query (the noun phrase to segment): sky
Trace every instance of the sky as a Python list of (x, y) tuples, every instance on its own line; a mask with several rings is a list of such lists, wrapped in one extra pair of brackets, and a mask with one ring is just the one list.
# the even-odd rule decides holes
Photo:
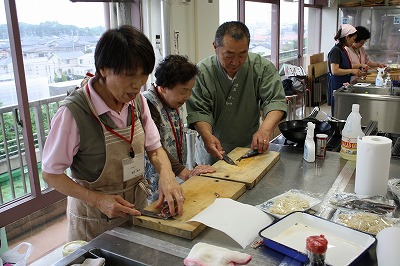
[[(18, 21), (33, 24), (38, 24), (47, 21), (57, 21), (61, 24), (68, 25), (75, 25), (79, 27), (92, 27), (101, 25), (104, 26), (104, 3), (99, 2), (83, 3), (75, 3), (68, 0), (16, 0)], [(0, 24), (6, 24), (4, 0), (0, 0)]]
[[(81, 27), (92, 27), (100, 25), (104, 25), (104, 14), (103, 7), (105, 3), (99, 2), (86, 2), (75, 3), (68, 0), (16, 0), (18, 19), (19, 21), (31, 24), (38, 24), (47, 21), (57, 21), (61, 24), (70, 25), (75, 25)], [(247, 23), (252, 23), (261, 18), (266, 19), (264, 14), (270, 14), (270, 4), (250, 3), (246, 4), (248, 12), (251, 16), (246, 17)], [(220, 13), (222, 21), (234, 20), (236, 17), (237, 10), (235, 5), (232, 5), (232, 0), (220, 0)], [(292, 7), (297, 4), (283, 1), (281, 4), (285, 14), (281, 16), (282, 24), (291, 23), (297, 18), (297, 9)], [(0, 0), (0, 24), (6, 24), (4, 1)]]

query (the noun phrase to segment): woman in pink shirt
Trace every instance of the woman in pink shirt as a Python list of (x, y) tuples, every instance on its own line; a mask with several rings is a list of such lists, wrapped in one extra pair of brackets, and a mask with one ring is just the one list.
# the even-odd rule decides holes
[[(50, 186), (68, 196), (67, 214), (69, 223), (68, 240), (90, 240), (100, 234), (130, 220), (131, 215), (141, 215), (140, 210), (147, 205), (146, 194), (146, 184), (144, 178), (144, 153), (146, 153), (160, 176), (159, 184), (160, 196), (156, 206), (160, 207), (165, 200), (168, 204), (172, 216), (176, 211), (182, 216), (184, 199), (183, 190), (176, 180), (167, 156), (161, 145), (158, 131), (151, 117), (146, 100), (139, 92), (153, 70), (155, 62), (154, 50), (146, 36), (131, 26), (122, 26), (117, 29), (112, 29), (105, 32), (99, 40), (94, 54), (96, 74), (66, 98), (53, 118), (51, 128), (43, 152), (42, 160), (43, 178)], [(65, 175), (68, 167), (71, 171), (71, 176)]]
[(356, 28), (357, 32), (357, 36), (353, 44), (349, 47), (345, 47), (347, 51), (351, 61), (353, 68), (358, 68), (362, 69), (366, 71), (370, 68), (378, 67), (383, 68), (387, 66), (383, 63), (373, 62), (369, 57), (364, 47), (363, 46), (367, 40), (371, 37), (370, 31), (366, 28), (362, 26), (357, 26)]

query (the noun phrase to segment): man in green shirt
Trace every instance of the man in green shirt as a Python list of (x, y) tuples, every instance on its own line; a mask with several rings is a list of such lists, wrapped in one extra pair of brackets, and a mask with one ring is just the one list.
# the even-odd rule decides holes
[[(196, 164), (212, 164), (218, 159), (222, 159), (222, 153), (228, 153), (236, 147), (250, 146), (260, 152), (265, 152), (269, 145), (269, 136), (276, 126), (286, 115), (286, 101), (281, 79), (274, 65), (260, 55), (249, 52), (250, 34), (246, 25), (237, 21), (223, 23), (218, 27), (213, 44), (215, 51), (215, 55), (208, 57), (197, 64), (201, 73), (196, 76), (195, 86), (187, 103), (188, 118), (188, 124), (196, 129), (200, 136), (196, 142)], [(262, 114), (263, 121), (260, 126), (260, 114)]]

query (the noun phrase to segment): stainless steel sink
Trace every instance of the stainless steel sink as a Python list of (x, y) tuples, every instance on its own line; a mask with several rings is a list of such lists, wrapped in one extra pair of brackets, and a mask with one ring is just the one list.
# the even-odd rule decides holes
[(104, 258), (105, 260), (105, 266), (109, 266), (108, 265), (112, 266), (116, 265), (121, 266), (151, 266), (148, 264), (146, 264), (131, 258), (126, 257), (107, 250), (99, 248), (93, 248), (95, 249), (91, 249), (73, 260), (66, 265), (81, 264), (87, 259), (90, 258), (94, 259), (99, 258)]
[(115, 236), (110, 233), (106, 232), (75, 251), (53, 265), (54, 266), (67, 266), (75, 264), (81, 264), (88, 258), (95, 258), (100, 257), (105, 259), (105, 265), (115, 266), (116, 265), (120, 266), (131, 265), (145, 266), (182, 265), (183, 263), (183, 258), (173, 255), (172, 254), (149, 247)]
[(361, 125), (366, 126), (371, 120), (378, 121), (378, 130), (383, 132), (400, 133), (400, 123), (398, 123), (398, 115), (400, 112), (400, 87), (394, 87), (394, 96), (389, 94), (389, 88), (378, 88), (371, 85), (367, 87), (358, 87), (350, 86), (346, 89), (339, 89), (334, 92), (335, 102), (335, 112), (334, 117), (345, 120), (350, 113), (351, 112), (352, 104), (360, 104), (360, 113), (362, 117)]
[[(386, 95), (390, 96), (390, 88), (385, 88), (369, 87), (363, 87), (351, 86), (346, 90), (342, 90), (342, 92), (356, 93), (359, 94), (369, 94)], [(393, 91), (393, 95), (398, 96), (400, 96), (400, 88), (394, 87), (392, 93)]]

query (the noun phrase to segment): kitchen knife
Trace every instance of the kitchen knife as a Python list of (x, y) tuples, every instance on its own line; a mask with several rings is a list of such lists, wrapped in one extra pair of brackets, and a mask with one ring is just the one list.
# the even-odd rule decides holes
[[(166, 220), (170, 219), (174, 219), (173, 216), (171, 216), (169, 212), (167, 213), (156, 212), (147, 210), (138, 210), (141, 212), (141, 216), (143, 216), (159, 219)], [(102, 214), (102, 218), (107, 219), (107, 221), (114, 220), (115, 218), (110, 218), (104, 214)], [(131, 216), (133, 218), (135, 218), (140, 217), (140, 216), (132, 215), (128, 215)], [(119, 218), (121, 217), (116, 217)]]
[(227, 156), (229, 155), (223, 154), (223, 160), (229, 164), (234, 165), (238, 166), (237, 165), (229, 156)]

